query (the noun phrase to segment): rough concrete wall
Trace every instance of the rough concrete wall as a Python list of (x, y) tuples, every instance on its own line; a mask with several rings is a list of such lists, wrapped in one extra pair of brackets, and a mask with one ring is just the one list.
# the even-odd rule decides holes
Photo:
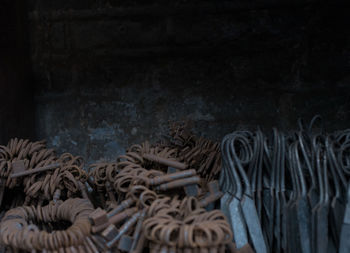
[(27, 17), (26, 19), (27, 10), (22, 1), (14, 0), (4, 0), (0, 2), (0, 29), (1, 33), (0, 38), (0, 144), (6, 144), (10, 138), (15, 136), (21, 138), (34, 138), (34, 122), (35, 110), (33, 96), (33, 87), (30, 62), (29, 43), (27, 31)]
[(83, 155), (89, 162), (106, 159), (113, 159), (131, 144), (154, 138), (165, 132), (169, 120), (192, 119), (196, 125), (196, 130), (204, 135), (218, 140), (227, 133), (237, 128), (254, 128), (258, 125), (266, 129), (276, 126), (286, 130), (296, 127), (296, 121), (299, 116), (308, 119), (319, 112), (325, 119), (325, 126), (330, 130), (347, 127), (350, 117), (349, 94), (350, 69), (349, 24), (349, 7), (338, 3), (331, 6), (309, 5), (297, 0), (292, 8), (287, 2), (259, 1), (259, 5), (246, 1), (214, 5), (209, 2), (179, 1), (172, 6), (154, 1), (145, 1), (138, 3), (131, 1), (48, 1), (30, 0), (32, 56), (37, 83), (37, 137), (48, 139), (50, 145), (57, 147), (62, 152), (67, 151)]

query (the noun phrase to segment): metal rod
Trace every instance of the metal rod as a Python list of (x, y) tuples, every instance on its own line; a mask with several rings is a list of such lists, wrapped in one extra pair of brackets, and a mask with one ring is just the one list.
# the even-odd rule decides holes
[(58, 163), (54, 163), (56, 164), (52, 164), (37, 168), (29, 170), (23, 171), (24, 172), (15, 173), (10, 175), (10, 178), (15, 178), (32, 174), (40, 172), (42, 172), (55, 168), (59, 167), (61, 165)]

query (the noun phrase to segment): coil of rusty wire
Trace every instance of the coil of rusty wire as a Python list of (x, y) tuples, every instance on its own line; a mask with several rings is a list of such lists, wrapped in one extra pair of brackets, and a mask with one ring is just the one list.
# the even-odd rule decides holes
[[(0, 235), (1, 243), (12, 248), (30, 251), (34, 249), (42, 251), (46, 250), (49, 251), (68, 248), (72, 251), (73, 248), (78, 248), (86, 244), (86, 239), (90, 234), (90, 223), (88, 219), (89, 215), (94, 209), (88, 200), (71, 198), (65, 201), (53, 202), (46, 206), (23, 206), (12, 209), (7, 212), (1, 222), (1, 231)], [(68, 221), (72, 224), (65, 230), (56, 230), (50, 231), (49, 226), (53, 223), (59, 224), (63, 221)], [(45, 228), (40, 230), (40, 226)]]
[[(6, 189), (22, 188), (25, 194), (25, 201), (17, 203), (27, 205), (33, 203), (41, 203), (51, 201), (54, 195), (62, 195), (63, 198), (75, 197), (79, 196), (80, 192), (78, 186), (79, 181), (84, 183), (87, 179), (87, 174), (83, 168), (84, 164), (83, 159), (77, 155), (77, 157), (67, 153), (57, 156), (53, 149), (47, 149), (44, 141), (32, 142), (28, 140), (19, 139), (15, 138), (10, 140), (7, 146), (0, 146), (0, 179), (5, 182)], [(14, 169), (14, 163), (17, 161), (23, 161), (24, 166), (23, 170), (30, 171), (45, 166), (54, 164), (58, 164), (56, 169), (42, 173), (34, 173), (24, 177), (11, 178), (10, 176)]]
[(195, 198), (191, 197), (186, 199), (172, 201), (168, 198), (160, 199), (151, 205), (149, 212), (152, 216), (144, 221), (144, 231), (146, 238), (155, 244), (163, 245), (163, 247), (171, 248), (179, 252), (185, 249), (201, 249), (203, 252), (205, 248), (209, 252), (216, 252), (218, 248), (221, 252), (225, 252), (225, 246), (231, 242), (232, 238), (232, 232), (226, 218), (221, 211), (217, 210), (209, 212), (199, 206), (198, 202)]

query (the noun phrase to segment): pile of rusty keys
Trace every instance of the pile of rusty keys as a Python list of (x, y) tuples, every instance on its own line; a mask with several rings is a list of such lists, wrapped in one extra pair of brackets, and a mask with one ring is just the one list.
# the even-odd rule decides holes
[[(59, 198), (58, 194), (62, 194), (68, 197), (78, 197), (80, 194), (78, 187), (78, 182), (85, 182), (87, 179), (87, 174), (83, 169), (84, 164), (81, 157), (76, 157), (68, 153), (56, 157), (55, 150), (46, 148), (45, 142), (31, 142), (28, 140), (19, 139), (15, 138), (10, 140), (7, 146), (0, 146), (0, 206), (3, 204), (6, 209), (20, 205), (40, 204), (52, 200), (54, 195)], [(2, 203), (3, 198), (6, 197), (5, 191), (11, 192), (15, 197), (14, 201), (11, 199), (6, 203)]]
[[(216, 180), (220, 169), (220, 152), (218, 144), (195, 136), (185, 131), (176, 132), (168, 144), (161, 142), (151, 145), (147, 142), (140, 145), (134, 145), (129, 148), (126, 154), (119, 157), (116, 162), (92, 164), (87, 174), (83, 168), (84, 164), (82, 158), (67, 153), (57, 157), (53, 149), (47, 149), (44, 142), (31, 142), (27, 140), (12, 139), (7, 146), (0, 146), (0, 197), (4, 196), (4, 201), (0, 205), (4, 211), (0, 212), (0, 249), (5, 252), (21, 251), (28, 252), (142, 252), (147, 248), (153, 252), (226, 252), (238, 252), (232, 242), (232, 233), (225, 217), (216, 207), (215, 203), (223, 195)], [(155, 221), (163, 222), (161, 226), (152, 227)], [(150, 234), (145, 233), (146, 225), (149, 230)], [(14, 194), (15, 198), (9, 198)]]
[[(147, 235), (140, 233), (144, 227), (144, 220), (155, 215), (151, 210), (161, 207), (159, 201), (164, 199), (171, 202), (166, 205), (170, 208), (175, 208), (182, 211), (178, 194), (173, 199), (163, 196), (174, 196), (171, 190), (178, 188), (185, 188), (191, 186), (200, 182), (200, 178), (196, 175), (196, 171), (191, 169), (179, 171), (168, 169), (169, 174), (156, 170), (148, 170), (141, 168), (136, 168), (124, 167), (115, 178), (114, 187), (118, 193), (125, 194), (125, 199), (118, 205), (108, 213), (102, 209), (98, 209), (89, 216), (92, 223), (92, 232), (101, 235), (107, 242), (106, 244), (107, 248), (117, 247), (119, 250), (129, 252), (142, 252), (145, 246), (146, 239), (150, 240), (150, 246), (158, 245), (163, 247), (163, 252), (167, 252), (167, 246), (159, 244), (156, 239), (147, 238)], [(203, 208), (219, 199), (223, 195), (219, 190), (218, 181), (213, 181), (208, 184), (209, 192), (198, 200), (191, 193), (184, 198), (191, 198), (197, 208), (193, 212), (200, 212), (204, 214), (208, 212)], [(188, 252), (200, 247), (204, 250), (205, 246), (196, 244), (181, 246), (181, 234), (174, 234), (178, 229), (170, 228), (163, 226), (164, 233), (171, 235), (174, 242), (179, 242), (179, 246), (172, 245), (173, 252), (178, 252), (181, 248), (186, 247)], [(231, 241), (225, 237), (220, 243), (224, 251)], [(222, 221), (226, 226), (221, 235), (225, 234), (230, 230), (227, 222), (223, 215)], [(200, 228), (196, 228), (192, 234), (201, 238), (203, 232)], [(163, 159), (157, 159), (152, 156), (153, 161), (174, 165), (174, 163), (169, 163)], [(191, 233), (186, 232), (186, 236), (183, 240), (191, 240)], [(217, 238), (216, 232), (208, 231), (207, 233), (214, 233), (213, 237)], [(176, 222), (181, 224), (183, 217)], [(197, 188), (195, 196), (199, 194), (199, 190)], [(187, 166), (181, 164), (181, 168), (186, 168)], [(215, 247), (213, 241), (211, 247)], [(218, 232), (219, 228), (213, 230)], [(168, 190), (171, 193), (165, 194)], [(232, 233), (229, 231), (228, 237)]]
[(151, 217), (146, 219), (144, 223), (144, 229), (146, 238), (151, 241), (150, 252), (225, 252), (227, 247), (232, 244), (232, 233), (223, 213), (217, 210), (209, 212), (202, 208), (196, 198), (192, 197), (188, 197), (181, 200), (172, 200), (169, 198), (161, 198), (156, 201), (150, 206), (149, 211)]
[[(259, 129), (255, 132), (243, 131), (237, 131), (224, 137), (221, 145), (223, 164), (220, 180), (220, 184), (224, 194), (221, 200), (221, 208), (231, 223), (235, 245), (239, 249), (254, 250), (258, 253), (272, 252), (315, 253), (350, 252), (350, 190), (349, 186), (350, 172), (350, 130), (340, 131), (330, 134), (314, 130), (312, 126), (319, 117), (315, 117), (307, 128), (300, 124), (300, 130), (289, 134), (273, 129), (272, 136), (266, 136)], [(251, 249), (248, 244), (252, 245)]]
[[(192, 226), (184, 223), (184, 216), (172, 217), (177, 224), (183, 223), (181, 233), (172, 226), (163, 226), (162, 234), (170, 236), (172, 241), (179, 245), (167, 245), (153, 237), (149, 237), (145, 232), (145, 222), (157, 214), (154, 210), (162, 206), (161, 202), (166, 201), (167, 205), (180, 211), (186, 208), (179, 203), (186, 203), (186, 198), (190, 198), (195, 207), (193, 215), (204, 214), (201, 221), (205, 222), (205, 217), (210, 218), (209, 211), (215, 208), (214, 202), (222, 197), (217, 180), (208, 181), (198, 175), (199, 168), (194, 165), (194, 168), (180, 161), (179, 156), (180, 150), (184, 147), (178, 148), (162, 144), (153, 146), (146, 142), (140, 145), (133, 145), (128, 149), (126, 154), (119, 157), (116, 163), (92, 164), (89, 175), (89, 182), (99, 193), (100, 202), (105, 204), (102, 209), (98, 209), (90, 215), (92, 226), (92, 232), (96, 235), (100, 235), (106, 242), (106, 248), (128, 252), (141, 252), (147, 247), (153, 252), (160, 250), (164, 252), (195, 252), (199, 250), (205, 252), (210, 249), (213, 253), (220, 243), (221, 251), (229, 250), (236, 253), (235, 247), (230, 239), (231, 232), (225, 217), (221, 214), (221, 221), (216, 221), (223, 224), (223, 228), (217, 227), (210, 223), (206, 224), (214, 229), (204, 229), (198, 225)], [(207, 163), (208, 175), (213, 175), (209, 170), (218, 163)], [(195, 243), (187, 244), (191, 240), (193, 235), (197, 238)], [(210, 239), (206, 245), (200, 241)], [(195, 158), (202, 153), (197, 150)], [(206, 152), (207, 148), (203, 147), (202, 152)]]

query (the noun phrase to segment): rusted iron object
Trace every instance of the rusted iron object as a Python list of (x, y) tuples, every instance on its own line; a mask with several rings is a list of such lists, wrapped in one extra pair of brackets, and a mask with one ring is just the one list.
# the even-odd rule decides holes
[(129, 199), (124, 200), (116, 207), (107, 214), (108, 217), (111, 217), (119, 213), (129, 207), (135, 203), (135, 199), (131, 198), (127, 198)]
[(196, 183), (194, 184), (186, 185), (184, 188), (184, 190), (187, 196), (198, 196), (199, 192), (199, 189)]
[(144, 154), (143, 157), (148, 160), (153, 162), (161, 164), (161, 165), (173, 167), (177, 169), (183, 170), (187, 168), (189, 166), (185, 164), (180, 162), (163, 158), (162, 157), (151, 154)]
[(195, 184), (200, 182), (200, 178), (197, 176), (193, 176), (193, 177), (176, 180), (173, 181), (168, 183), (162, 184), (156, 187), (155, 189), (158, 190), (165, 191), (177, 188), (183, 187), (189, 185)]
[(14, 170), (12, 174), (11, 173), (10, 178), (14, 178), (21, 177), (29, 175), (36, 173), (43, 172), (56, 168), (57, 168), (61, 165), (58, 163), (56, 163), (40, 167), (28, 170), (25, 170), (24, 162), (22, 161), (16, 161), (12, 163), (13, 165)]
[(68, 153), (63, 154), (57, 157), (53, 149), (47, 149), (44, 141), (34, 142), (27, 140), (19, 139), (15, 138), (10, 140), (6, 146), (0, 146), (0, 176), (5, 182), (5, 187), (9, 189), (22, 189), (15, 194), (21, 196), (22, 201), (18, 201), (13, 205), (35, 205), (52, 200), (57, 189), (61, 190), (61, 196), (65, 196), (65, 198), (76, 197), (81, 196), (77, 181), (86, 182), (87, 174), (83, 169), (83, 161), (81, 157), (76, 157)]
[[(134, 207), (124, 210), (124, 211), (113, 216), (109, 219), (105, 220), (100, 219), (96, 219), (94, 220), (99, 222), (99, 223), (93, 226), (91, 230), (93, 233), (97, 233), (103, 230), (110, 225), (115, 224), (117, 224), (122, 221), (129, 218), (130, 217), (138, 210), (136, 207)], [(102, 215), (99, 215), (99, 217), (102, 217)]]
[(153, 178), (147, 179), (149, 185), (154, 186), (152, 185), (157, 185), (170, 182), (173, 181), (189, 177), (196, 175), (196, 171), (192, 169), (190, 170), (186, 170), (178, 172), (168, 174), (161, 176), (157, 176)]
[(91, 213), (89, 217), (93, 225), (97, 226), (102, 224), (106, 222), (112, 217), (118, 214), (126, 209), (136, 202), (135, 201), (133, 198), (129, 198), (123, 201), (119, 205), (109, 212), (108, 213), (105, 211), (99, 208), (97, 209), (92, 213)]
[(211, 203), (216, 201), (220, 199), (223, 195), (223, 193), (221, 192), (215, 192), (217, 193), (212, 193), (208, 195), (208, 196), (201, 200), (200, 201), (200, 205), (201, 207), (205, 207)]
[(143, 209), (139, 218), (136, 225), (133, 235), (133, 241), (130, 248), (130, 251), (133, 252), (138, 248), (142, 247), (137, 244), (141, 243), (143, 242), (139, 240), (142, 229), (142, 226), (147, 213), (147, 209)]
[(109, 197), (109, 200), (113, 203), (117, 203), (117, 201), (115, 197), (113, 189), (110, 182), (106, 182), (105, 184), (107, 193)]
[[(1, 222), (0, 225), (2, 233), (0, 235), (0, 242), (5, 245), (13, 248), (31, 251), (34, 249), (40, 251), (46, 250), (49, 251), (58, 250), (65, 248), (77, 249), (77, 247), (84, 245), (86, 237), (90, 235), (90, 230), (91, 226), (88, 220), (88, 216), (94, 209), (89, 202), (83, 199), (72, 199), (74, 198), (55, 204), (52, 203), (43, 207), (25, 206), (9, 210)], [(63, 220), (68, 220), (73, 224), (65, 230), (55, 231), (51, 233), (44, 230), (40, 230), (38, 226), (30, 223), (35, 222), (44, 222), (44, 224), (50, 222), (55, 222), (58, 224)]]
[[(224, 233), (230, 236), (231, 232), (227, 228), (227, 222), (219, 219), (217, 227), (212, 230), (211, 219), (219, 216), (208, 213), (202, 209), (199, 199), (203, 201), (210, 187), (205, 180), (199, 177), (198, 170), (203, 175), (211, 175), (212, 158), (206, 160), (205, 166), (193, 168), (180, 161), (185, 161), (185, 150), (180, 151), (178, 146), (158, 144), (152, 145), (147, 142), (137, 145), (133, 145), (113, 163), (99, 163), (90, 166), (89, 175), (84, 171), (82, 158), (66, 154), (56, 156), (54, 150), (46, 149), (45, 143), (14, 139), (9, 142), (8, 146), (0, 146), (0, 176), (4, 181), (4, 188), (15, 189), (24, 186), (24, 196), (17, 196), (6, 208), (14, 208), (23, 204), (36, 206), (36, 211), (28, 210), (29, 215), (38, 215), (43, 218), (28, 218), (27, 222), (43, 220), (39, 230), (41, 234), (45, 233), (52, 234), (50, 241), (36, 248), (32, 245), (38, 239), (31, 239), (37, 229), (34, 224), (29, 226), (27, 231), (14, 234), (0, 234), (0, 245), (3, 239), (12, 250), (20, 250), (24, 247), (33, 246), (32, 252), (38, 251), (47, 252), (86, 252), (90, 253), (122, 251), (136, 253), (143, 252), (147, 247), (152, 252), (215, 252), (215, 247), (208, 245), (192, 245), (190, 234), (195, 236), (195, 243), (206, 241), (209, 232), (221, 242), (216, 248), (225, 249), (227, 245)], [(54, 222), (60, 217), (56, 212), (63, 204), (64, 217), (79, 217), (76, 203), (72, 201), (70, 209), (64, 203), (77, 197), (89, 206), (97, 206), (88, 211), (80, 210), (85, 219), (70, 220), (73, 224), (72, 233), (79, 233), (78, 237), (74, 234), (67, 234), (67, 228)], [(5, 217), (0, 224), (0, 230), (6, 229), (9, 219), (16, 223), (16, 213)], [(193, 162), (201, 153), (197, 145), (189, 161)], [(148, 219), (153, 217), (157, 228), (150, 229)], [(201, 142), (203, 150), (208, 150), (208, 142)], [(177, 227), (184, 219), (188, 220), (183, 228)], [(164, 217), (170, 218), (170, 223), (164, 226)], [(23, 247), (19, 243), (25, 237), (27, 241)], [(81, 233), (74, 224), (79, 226), (87, 232)], [(55, 221), (50, 225), (51, 215)], [(155, 233), (146, 233), (146, 223), (148, 231)], [(157, 236), (161, 236), (162, 240), (158, 241)], [(56, 163), (60, 166), (52, 168)], [(12, 223), (11, 227), (19, 225)], [(201, 227), (199, 223), (206, 224)], [(168, 174), (165, 173), (168, 166)], [(216, 198), (211, 197), (210, 201)]]
[(207, 186), (208, 186), (208, 189), (210, 193), (214, 194), (220, 191), (220, 188), (218, 180), (212, 180), (214, 181), (210, 181)]
[(155, 251), (155, 247), (161, 251), (173, 249), (177, 252), (195, 252), (199, 249), (202, 252), (212, 252), (220, 245), (222, 249), (232, 241), (232, 233), (224, 215), (219, 210), (207, 212), (198, 205), (196, 198), (191, 197), (181, 200), (168, 202), (165, 198), (163, 202), (154, 202), (150, 208), (152, 216), (144, 221), (144, 233), (147, 239), (154, 243), (151, 250)]
[(120, 231), (117, 231), (115, 226), (114, 225), (110, 225), (105, 231), (103, 231), (102, 235), (108, 240), (107, 244), (106, 244), (108, 248), (111, 248), (114, 244), (118, 242), (122, 235), (126, 233), (129, 229), (130, 230), (133, 225), (136, 224), (137, 220), (140, 218), (141, 214), (141, 212), (137, 212), (128, 220), (123, 224), (119, 230)]

